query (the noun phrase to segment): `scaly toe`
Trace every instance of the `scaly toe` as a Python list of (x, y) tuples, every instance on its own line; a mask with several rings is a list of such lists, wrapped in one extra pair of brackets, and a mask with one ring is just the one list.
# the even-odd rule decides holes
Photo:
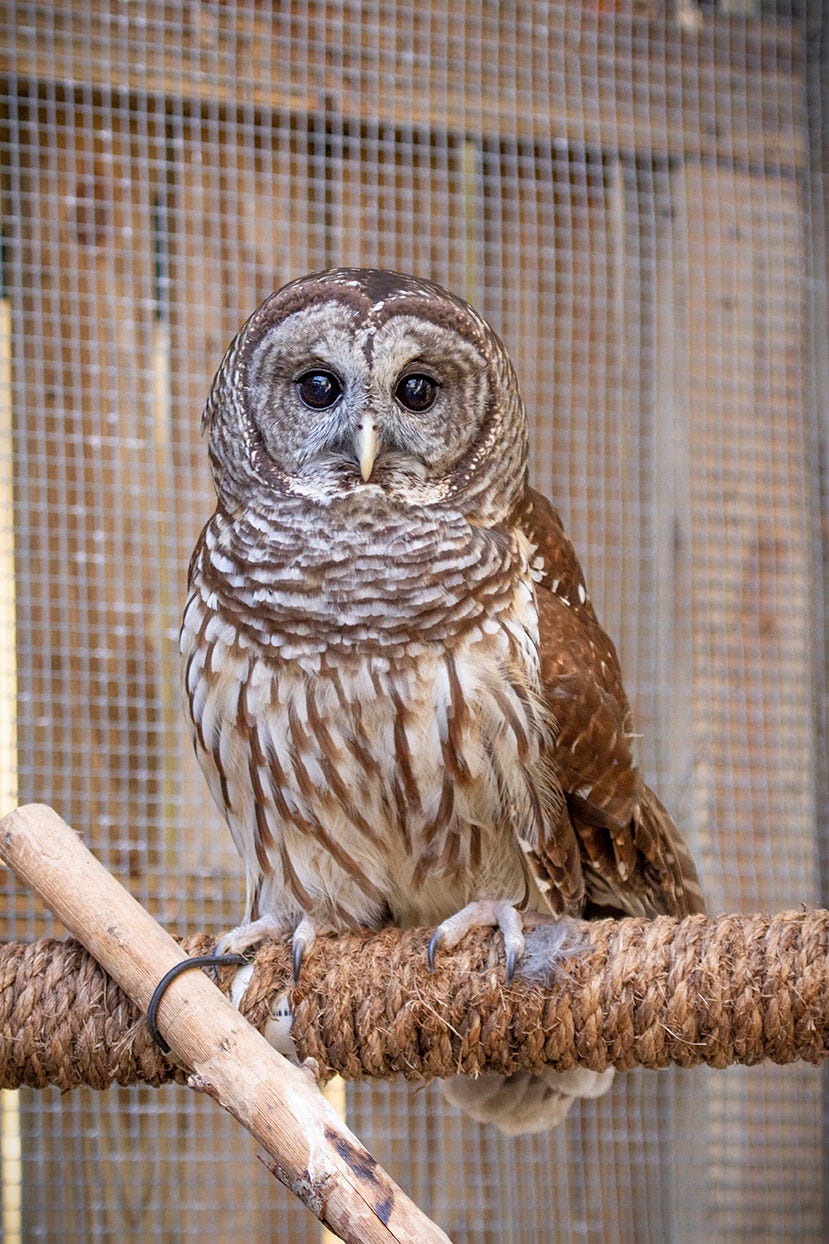
[(273, 917), (265, 916), (254, 921), (244, 923), (224, 934), (216, 943), (216, 954), (244, 954), (263, 941), (272, 938), (283, 938), (286, 932), (285, 923), (276, 921)]

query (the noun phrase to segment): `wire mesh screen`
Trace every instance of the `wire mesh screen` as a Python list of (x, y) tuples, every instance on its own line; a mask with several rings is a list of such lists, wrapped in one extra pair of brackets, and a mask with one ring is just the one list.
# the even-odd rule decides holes
[[(386, 266), (434, 278), (475, 302), (508, 344), (531, 415), (534, 481), (562, 510), (600, 614), (619, 647), (637, 722), (641, 765), (685, 829), (713, 911), (773, 910), (820, 902), (824, 833), (819, 500), (827, 402), (826, 131), (827, 22), (820, 7), (755, 0), (594, 3), (183, 3), (5, 3), (0, 53), (3, 275), (0, 327), (0, 771), (4, 809), (17, 800), (50, 802), (150, 910), (176, 931), (223, 930), (239, 922), (244, 897), (240, 864), (193, 757), (178, 701), (177, 634), (189, 553), (214, 501), (198, 420), (212, 375), (234, 331), (263, 297), (296, 274), (337, 264)], [(347, 1120), (387, 1169), (455, 1241), (718, 1241), (826, 1238), (821, 1074), (810, 1067), (620, 1074), (609, 1097), (583, 1103), (551, 1134), (512, 1140), (452, 1113), (434, 1086), (350, 1085)], [(211, 1103), (181, 1088), (22, 1093), (4, 1102), (4, 1229), (8, 1240), (315, 1240), (319, 1227), (258, 1164), (253, 1143)], [(30, 939), (54, 929), (49, 916), (3, 872), (6, 937)]]

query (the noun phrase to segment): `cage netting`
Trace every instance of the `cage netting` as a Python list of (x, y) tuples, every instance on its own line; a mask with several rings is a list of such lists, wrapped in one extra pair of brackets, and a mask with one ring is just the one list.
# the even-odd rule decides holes
[[(0, 10), (2, 257), (0, 336), (0, 800), (50, 802), (153, 913), (177, 931), (224, 931), (240, 920), (245, 887), (234, 848), (195, 763), (179, 703), (177, 633), (190, 549), (214, 502), (199, 418), (212, 375), (232, 334), (262, 298), (294, 275), (338, 264), (391, 267), (436, 279), (475, 303), (508, 344), (531, 415), (534, 482), (560, 506), (603, 622), (618, 642), (636, 718), (641, 765), (687, 834), (713, 911), (774, 911), (827, 901), (821, 523), (829, 394), (826, 221), (829, 138), (829, 14), (820, 3), (760, 0), (406, 3), (229, 0), (9, 3)], [(785, 1241), (826, 1239), (825, 1073), (801, 1065), (620, 1074), (609, 1096), (581, 1103), (553, 1133), (511, 1140), (451, 1112), (436, 1087), (364, 1083), (347, 1087), (348, 1125), (453, 1241)], [(24, 1091), (3, 1096), (3, 1226), (7, 1241), (314, 1241), (319, 1226), (261, 1167), (252, 1141), (208, 1100), (171, 1086), (91, 1092)], [(49, 915), (2, 870), (5, 940), (55, 932)]]

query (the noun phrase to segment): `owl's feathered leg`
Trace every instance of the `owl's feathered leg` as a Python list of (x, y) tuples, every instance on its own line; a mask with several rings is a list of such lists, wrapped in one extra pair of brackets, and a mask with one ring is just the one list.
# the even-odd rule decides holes
[(429, 968), (434, 969), (435, 952), (439, 949), (451, 949), (458, 945), (465, 935), (474, 928), (498, 926), (503, 934), (506, 957), (506, 974), (507, 984), (511, 981), (517, 964), (524, 952), (525, 942), (521, 915), (513, 905), (501, 901), (486, 900), (472, 902), (437, 926), (430, 940), (428, 948)]

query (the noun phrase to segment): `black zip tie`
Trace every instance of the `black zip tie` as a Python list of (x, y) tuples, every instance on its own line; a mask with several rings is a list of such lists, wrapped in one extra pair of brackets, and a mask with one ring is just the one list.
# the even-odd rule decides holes
[(195, 968), (231, 965), (242, 966), (252, 961), (241, 954), (205, 954), (187, 958), (173, 966), (160, 980), (153, 993), (147, 1009), (147, 1024), (151, 1037), (164, 1055), (168, 1054), (171, 1048), (159, 1032), (156, 1019), (158, 1008), (169, 985), (177, 977), (186, 971)]

